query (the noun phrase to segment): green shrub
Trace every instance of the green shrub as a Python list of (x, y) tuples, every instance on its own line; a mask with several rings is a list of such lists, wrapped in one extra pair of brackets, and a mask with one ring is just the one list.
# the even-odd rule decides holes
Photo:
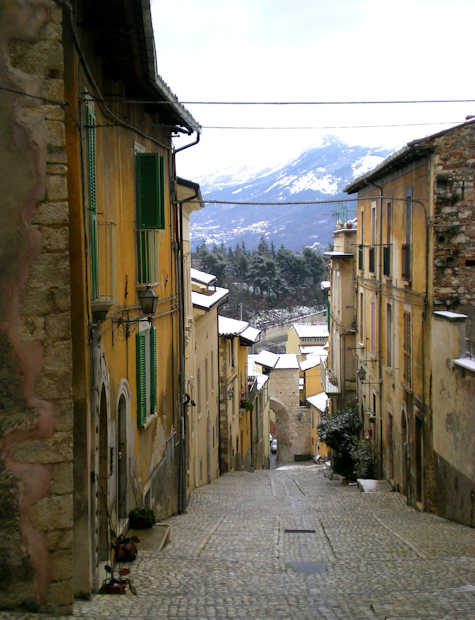
[(335, 472), (350, 479), (354, 479), (355, 462), (352, 452), (355, 442), (358, 440), (361, 424), (356, 406), (352, 405), (340, 411), (335, 412), (331, 415), (328, 411), (322, 417), (322, 421), (317, 428), (318, 434), (321, 440), (325, 442), (328, 447), (332, 449), (332, 460), (333, 468)]
[(355, 479), (360, 478), (376, 478), (376, 456), (373, 445), (369, 440), (363, 439), (359, 439), (354, 441), (353, 445), (350, 451), (354, 464), (353, 476)]

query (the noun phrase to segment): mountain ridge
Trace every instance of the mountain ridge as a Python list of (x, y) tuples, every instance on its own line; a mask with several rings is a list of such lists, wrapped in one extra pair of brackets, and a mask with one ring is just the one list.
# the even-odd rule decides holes
[[(286, 164), (247, 175), (244, 168), (233, 174), (209, 175), (201, 180), (201, 190), (205, 200), (268, 202), (284, 202), (337, 200), (348, 196), (342, 190), (352, 180), (379, 164), (391, 151), (387, 149), (357, 146), (350, 146), (333, 136), (327, 136), (322, 145), (306, 151)], [(291, 250), (300, 251), (305, 247), (324, 250), (331, 241), (337, 212), (342, 209), (336, 204), (265, 206), (210, 204), (199, 211), (193, 213), (191, 219), (191, 243), (193, 249), (202, 243), (232, 246), (244, 242), (247, 247), (255, 248), (262, 236), (277, 247), (282, 245)], [(354, 209), (346, 207), (344, 211), (347, 218), (354, 213)]]

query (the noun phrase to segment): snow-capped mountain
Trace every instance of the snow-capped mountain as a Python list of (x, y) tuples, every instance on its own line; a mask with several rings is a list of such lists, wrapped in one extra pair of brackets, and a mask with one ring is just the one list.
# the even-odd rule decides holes
[[(200, 180), (202, 194), (205, 199), (230, 201), (287, 202), (336, 199), (347, 197), (342, 191), (343, 187), (356, 177), (375, 167), (389, 154), (389, 150), (356, 146), (348, 146), (335, 137), (328, 136), (322, 146), (309, 150), (282, 167), (264, 170), (259, 173), (250, 173), (245, 169), (229, 174), (217, 174)], [(243, 240), (248, 248), (255, 248), (262, 236), (278, 248), (282, 245), (293, 250), (300, 250), (306, 246), (325, 249), (331, 240), (336, 220), (336, 214), (341, 208), (339, 204), (261, 206), (208, 204), (205, 208), (193, 213), (191, 221), (192, 244), (193, 248), (202, 243), (234, 246)], [(354, 206), (346, 209), (347, 218), (354, 213)]]

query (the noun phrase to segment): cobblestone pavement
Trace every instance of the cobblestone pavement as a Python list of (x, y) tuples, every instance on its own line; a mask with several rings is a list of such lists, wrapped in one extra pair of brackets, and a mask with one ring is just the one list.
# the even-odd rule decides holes
[[(325, 479), (321, 465), (299, 465), (270, 471), (238, 472), (224, 475), (217, 481), (194, 492), (186, 514), (170, 518), (172, 539), (162, 552), (141, 551), (131, 571), (139, 595), (95, 596), (93, 600), (75, 603), (74, 618), (100, 619), (105, 618), (157, 620), (162, 619), (216, 619), (229, 618), (280, 619), (437, 619), (458, 620), (475, 618), (475, 539), (473, 529), (406, 507), (404, 498), (396, 493), (361, 493), (356, 487)], [(0, 618), (42, 618), (46, 616), (0, 614)]]

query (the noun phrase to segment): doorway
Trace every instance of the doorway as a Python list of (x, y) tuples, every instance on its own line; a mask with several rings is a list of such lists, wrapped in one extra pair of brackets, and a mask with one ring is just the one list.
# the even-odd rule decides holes
[(127, 408), (125, 396), (121, 394), (118, 407), (118, 451), (117, 456), (118, 464), (117, 487), (117, 510), (119, 519), (127, 518), (128, 514), (127, 507), (127, 462), (128, 458), (127, 453)]
[(108, 560), (109, 542), (108, 513), (108, 426), (107, 403), (104, 385), (101, 394), (99, 417), (99, 464), (97, 498), (98, 534), (97, 549), (99, 561)]

